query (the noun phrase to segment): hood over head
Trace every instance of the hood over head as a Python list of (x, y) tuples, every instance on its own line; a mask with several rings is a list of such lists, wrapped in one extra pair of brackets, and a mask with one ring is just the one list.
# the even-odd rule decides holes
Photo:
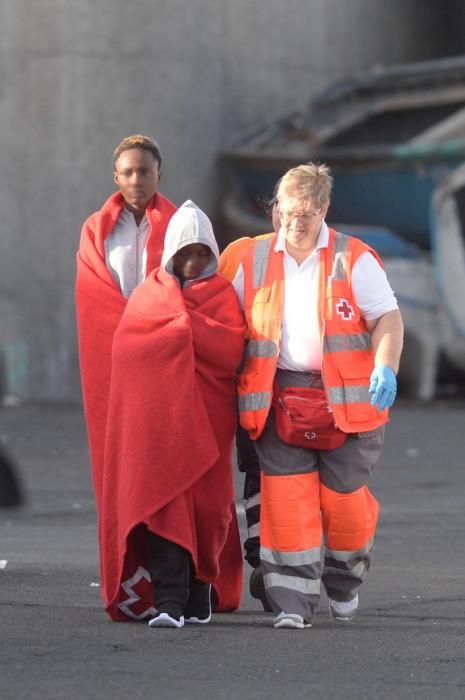
[(212, 254), (206, 267), (198, 279), (208, 277), (217, 271), (219, 259), (219, 249), (213, 231), (212, 225), (207, 215), (191, 200), (187, 200), (179, 207), (170, 220), (166, 231), (161, 265), (166, 272), (173, 274), (173, 256), (183, 247), (193, 244), (202, 244), (209, 247)]

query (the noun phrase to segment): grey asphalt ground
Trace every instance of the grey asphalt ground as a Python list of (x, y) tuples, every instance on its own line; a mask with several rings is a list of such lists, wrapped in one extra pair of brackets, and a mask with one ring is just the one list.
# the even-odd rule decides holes
[[(465, 698), (465, 402), (459, 401), (439, 402), (426, 406), (400, 400), (394, 409), (383, 456), (370, 485), (383, 506), (372, 569), (361, 591), (361, 612), (353, 623), (343, 624), (330, 621), (324, 598), (312, 630), (273, 630), (272, 615), (262, 612), (259, 603), (250, 598), (245, 584), (241, 609), (237, 613), (215, 616), (210, 626), (177, 630), (150, 630), (145, 623), (112, 623), (103, 612), (99, 594), (95, 515), (82, 414), (77, 407), (24, 406), (0, 409), (0, 435), (15, 456), (28, 497), (27, 505), (18, 510), (0, 510), (0, 700), (17, 700), (170, 698), (258, 699), (293, 698), (382, 699), (413, 698), (451, 700)], [(238, 501), (242, 478), (237, 476)]]

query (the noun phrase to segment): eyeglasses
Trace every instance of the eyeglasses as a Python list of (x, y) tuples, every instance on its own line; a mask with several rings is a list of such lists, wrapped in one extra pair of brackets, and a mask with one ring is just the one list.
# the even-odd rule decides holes
[(303, 214), (300, 214), (280, 208), (279, 207), (279, 211), (284, 220), (289, 221), (295, 220), (299, 220), (303, 223), (311, 223), (315, 217), (317, 217), (321, 212), (321, 208), (313, 212), (307, 212)]

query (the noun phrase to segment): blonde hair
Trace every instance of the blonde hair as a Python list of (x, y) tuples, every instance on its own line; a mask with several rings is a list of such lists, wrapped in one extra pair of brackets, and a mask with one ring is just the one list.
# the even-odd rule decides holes
[(135, 134), (124, 138), (116, 148), (113, 155), (115, 163), (123, 152), (131, 149), (138, 148), (149, 151), (154, 157), (160, 168), (162, 159), (159, 145), (151, 138), (140, 134)]
[(287, 171), (279, 181), (277, 185), (277, 197), (278, 201), (288, 197), (295, 198), (305, 203), (311, 202), (313, 206), (320, 208), (329, 203), (333, 184), (333, 180), (330, 169), (327, 165), (311, 162), (300, 165)]

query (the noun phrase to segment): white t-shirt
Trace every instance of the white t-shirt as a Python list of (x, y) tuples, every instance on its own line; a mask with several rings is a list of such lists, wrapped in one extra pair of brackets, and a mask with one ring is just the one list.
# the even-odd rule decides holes
[[(315, 251), (300, 265), (286, 251), (284, 234), (279, 233), (274, 251), (284, 251), (284, 273), (285, 287), (282, 329), (278, 367), (298, 371), (320, 370), (322, 363), (322, 352), (318, 318), (318, 266), (320, 255), (320, 249), (328, 246), (329, 232), (327, 225), (323, 221)], [(367, 252), (362, 254), (355, 264), (352, 271), (352, 289), (355, 301), (364, 320), (374, 320), (398, 308), (397, 302), (383, 269), (371, 253)], [(240, 265), (233, 282), (235, 288), (242, 306), (244, 298), (244, 278), (242, 265)]]

